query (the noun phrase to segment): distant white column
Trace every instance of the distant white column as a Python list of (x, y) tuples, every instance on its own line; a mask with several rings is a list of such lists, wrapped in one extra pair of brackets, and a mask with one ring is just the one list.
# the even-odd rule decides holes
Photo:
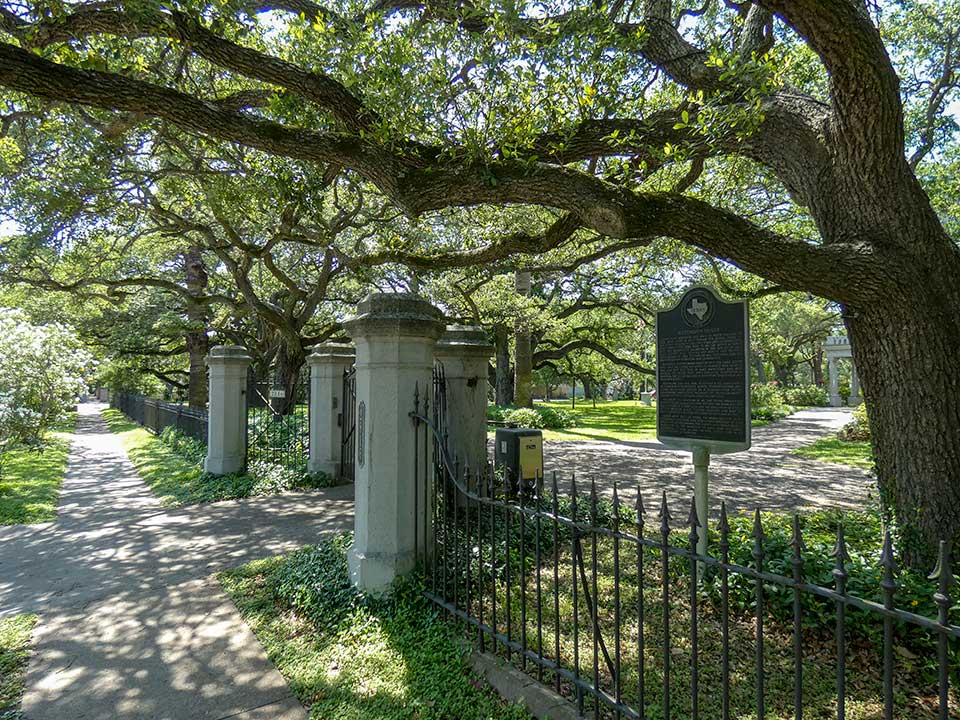
[(828, 367), (830, 398), (830, 405), (836, 407), (842, 406), (843, 402), (839, 392), (839, 378), (837, 361), (837, 357), (828, 357)]
[(435, 347), (435, 357), (443, 365), (446, 383), (448, 450), (451, 456), (459, 460), (461, 466), (469, 468), (471, 472), (484, 467), (487, 460), (487, 424), (486, 415), (488, 400), (487, 396), (489, 359), (493, 355), (494, 347), (488, 343), (485, 331), (481, 327), (467, 326), (449, 326)]
[(851, 368), (850, 391), (848, 402), (849, 406), (858, 406), (862, 401), (860, 389), (859, 379), (856, 366), (851, 358)]
[(422, 398), (431, 386), (435, 343), (445, 330), (440, 311), (417, 295), (373, 293), (359, 303), (357, 316), (344, 322), (344, 328), (356, 344), (356, 422), (355, 519), (354, 541), (348, 553), (351, 581), (361, 590), (377, 594), (386, 590), (396, 577), (412, 570), (415, 564), (416, 534), (424, 508), (422, 489), (417, 487), (414, 423), (408, 415), (414, 408), (414, 390), (419, 387)]
[(237, 472), (243, 469), (245, 460), (247, 421), (246, 385), (248, 369), (251, 359), (242, 346), (213, 346), (205, 361), (209, 369), (209, 399), (207, 455), (204, 464), (205, 471), (218, 475)]
[(316, 346), (307, 360), (310, 370), (310, 454), (308, 468), (310, 473), (323, 473), (335, 478), (339, 470), (342, 447), (342, 434), (341, 419), (344, 412), (343, 382), (344, 374), (355, 363), (355, 348), (346, 344), (326, 343)]

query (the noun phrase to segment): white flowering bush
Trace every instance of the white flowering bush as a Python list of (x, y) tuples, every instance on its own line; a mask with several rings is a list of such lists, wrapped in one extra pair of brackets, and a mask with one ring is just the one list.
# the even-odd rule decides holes
[(44, 435), (53, 424), (61, 420), (83, 390), (84, 380), (93, 371), (94, 361), (90, 353), (84, 349), (74, 332), (66, 326), (59, 324), (33, 325), (21, 310), (0, 307), (0, 468), (3, 455), (13, 447), (23, 445), (41, 447)]

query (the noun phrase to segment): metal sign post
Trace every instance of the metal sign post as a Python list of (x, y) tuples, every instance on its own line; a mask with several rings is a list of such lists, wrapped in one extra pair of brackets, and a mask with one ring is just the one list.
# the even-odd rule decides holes
[(709, 460), (711, 455), (743, 451), (751, 446), (749, 354), (749, 311), (746, 301), (725, 303), (711, 288), (696, 286), (689, 289), (674, 308), (657, 314), (657, 438), (666, 446), (692, 451), (695, 474), (695, 504), (700, 528), (697, 549), (698, 554), (707, 554)]
[(706, 447), (695, 447), (693, 451), (695, 505), (700, 528), (698, 536), (697, 553), (704, 556), (708, 548), (708, 541), (707, 532), (708, 524), (707, 520), (709, 508), (709, 494), (708, 490), (709, 480), (709, 470), (710, 450)]

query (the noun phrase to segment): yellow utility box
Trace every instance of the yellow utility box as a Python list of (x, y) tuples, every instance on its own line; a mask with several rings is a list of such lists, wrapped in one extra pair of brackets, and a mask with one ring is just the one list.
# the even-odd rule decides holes
[(543, 442), (541, 430), (518, 428), (503, 428), (496, 430), (495, 467), (501, 469), (510, 491), (517, 492), (521, 486), (526, 489), (532, 487), (538, 479), (543, 478)]

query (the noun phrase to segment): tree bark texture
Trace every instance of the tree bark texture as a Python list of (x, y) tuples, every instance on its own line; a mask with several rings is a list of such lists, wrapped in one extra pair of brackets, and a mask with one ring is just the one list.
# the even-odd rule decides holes
[(299, 336), (292, 340), (282, 339), (274, 361), (272, 377), (272, 387), (284, 391), (284, 398), (270, 398), (270, 405), (274, 413), (284, 415), (290, 415), (294, 413), (297, 404), (309, 403), (309, 392), (308, 385), (300, 382), (301, 371), (306, 362), (306, 354), (300, 342)]
[(849, 312), (846, 322), (868, 412), (881, 496), (884, 505), (893, 510), (901, 536), (901, 551), (908, 566), (932, 571), (938, 542), (943, 539), (960, 548), (960, 375), (957, 362), (960, 357), (960, 323), (955, 313), (960, 306), (960, 283), (949, 287), (930, 287), (919, 281), (905, 296), (891, 296), (889, 303)]
[[(188, 302), (186, 311), (188, 327), (185, 339), (189, 360), (188, 405), (193, 408), (206, 408), (208, 400), (208, 382), (205, 361), (210, 345), (207, 333), (208, 313), (206, 306), (195, 302)], [(202, 296), (208, 284), (208, 277), (200, 248), (194, 245), (183, 254), (186, 287), (191, 298), (198, 298)]]
[(495, 325), (494, 330), (496, 353), (495, 403), (500, 406), (507, 406), (513, 404), (513, 389), (511, 367), (510, 363), (509, 332), (506, 325)]
[(818, 345), (814, 350), (813, 358), (811, 362), (812, 366), (813, 382), (816, 386), (821, 387), (825, 384), (823, 372), (823, 360), (824, 352), (822, 346)]
[[(515, 325), (515, 349), (514, 354), (515, 370), (514, 397), (516, 405), (520, 407), (533, 407), (533, 362), (532, 339), (528, 323), (525, 318), (519, 317)], [(529, 272), (517, 271), (515, 277), (515, 286), (517, 294), (524, 296), (528, 296), (531, 288), (531, 277)]]

